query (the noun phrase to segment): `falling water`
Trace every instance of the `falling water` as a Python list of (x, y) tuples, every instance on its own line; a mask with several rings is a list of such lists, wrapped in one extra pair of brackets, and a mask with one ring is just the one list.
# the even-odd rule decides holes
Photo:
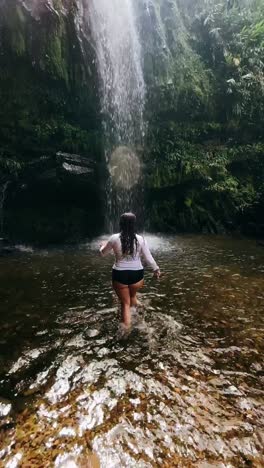
[(4, 233), (4, 207), (7, 191), (8, 186), (10, 182), (8, 181), (6, 182), (5, 182), (1, 188), (0, 195), (0, 234), (3, 235)]
[(141, 61), (141, 49), (136, 24), (134, 6), (132, 0), (91, 0), (88, 8), (92, 34), (96, 49), (98, 70), (101, 82), (101, 102), (105, 140), (105, 154), (110, 176), (108, 191), (108, 219), (114, 219), (119, 216), (121, 212), (132, 208), (135, 204), (137, 190), (133, 187), (140, 182), (140, 160), (138, 154), (138, 149), (142, 144), (144, 133), (144, 122), (143, 118), (145, 95), (145, 87)]

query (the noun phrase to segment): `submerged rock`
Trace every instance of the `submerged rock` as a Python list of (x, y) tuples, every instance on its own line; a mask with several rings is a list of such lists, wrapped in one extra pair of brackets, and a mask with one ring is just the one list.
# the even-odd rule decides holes
[[(12, 408), (12, 403), (7, 400), (0, 397), (0, 418), (3, 418), (9, 415), (10, 415)], [(1, 425), (1, 421), (0, 423)]]

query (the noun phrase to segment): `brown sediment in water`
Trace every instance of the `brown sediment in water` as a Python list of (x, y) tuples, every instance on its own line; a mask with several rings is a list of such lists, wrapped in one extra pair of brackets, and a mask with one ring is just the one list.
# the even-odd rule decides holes
[(157, 283), (147, 274), (145, 291), (139, 296), (143, 306), (133, 318), (133, 329), (127, 337), (120, 337), (118, 331), (118, 308), (112, 297), (110, 276), (111, 258), (105, 265), (90, 245), (69, 249), (29, 252), (0, 261), (0, 291), (2, 298), (0, 357), (1, 366), (0, 387), (0, 466), (46, 467), (51, 466), (82, 466), (120, 467), (263, 467), (264, 417), (263, 364), (264, 252), (251, 242), (209, 237), (164, 238), (158, 245), (155, 254), (166, 275)]

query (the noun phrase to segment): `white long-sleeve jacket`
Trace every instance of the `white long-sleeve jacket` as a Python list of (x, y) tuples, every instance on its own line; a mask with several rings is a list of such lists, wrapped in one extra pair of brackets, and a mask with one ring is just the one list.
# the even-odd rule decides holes
[(115, 264), (113, 265), (113, 269), (120, 270), (140, 270), (144, 268), (141, 262), (141, 257), (143, 257), (147, 264), (149, 266), (155, 271), (159, 269), (159, 268), (152, 255), (148, 246), (146, 239), (140, 235), (136, 235), (138, 242), (138, 247), (136, 252), (132, 255), (123, 255), (120, 237), (120, 233), (111, 236), (106, 245), (100, 248), (100, 253), (104, 256), (113, 251), (115, 255)]

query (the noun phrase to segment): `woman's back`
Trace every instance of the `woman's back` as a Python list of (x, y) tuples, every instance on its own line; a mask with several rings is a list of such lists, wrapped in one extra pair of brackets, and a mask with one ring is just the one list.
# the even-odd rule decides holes
[(137, 234), (135, 235), (137, 242), (134, 243), (134, 250), (133, 254), (127, 253), (124, 254), (122, 251), (121, 234), (118, 233), (111, 236), (105, 249), (105, 253), (109, 252), (113, 249), (115, 256), (116, 260), (113, 268), (117, 270), (140, 270), (144, 268), (141, 262), (141, 258), (142, 256), (150, 267), (155, 271), (158, 267), (155, 261), (150, 252), (147, 242), (144, 237)]

